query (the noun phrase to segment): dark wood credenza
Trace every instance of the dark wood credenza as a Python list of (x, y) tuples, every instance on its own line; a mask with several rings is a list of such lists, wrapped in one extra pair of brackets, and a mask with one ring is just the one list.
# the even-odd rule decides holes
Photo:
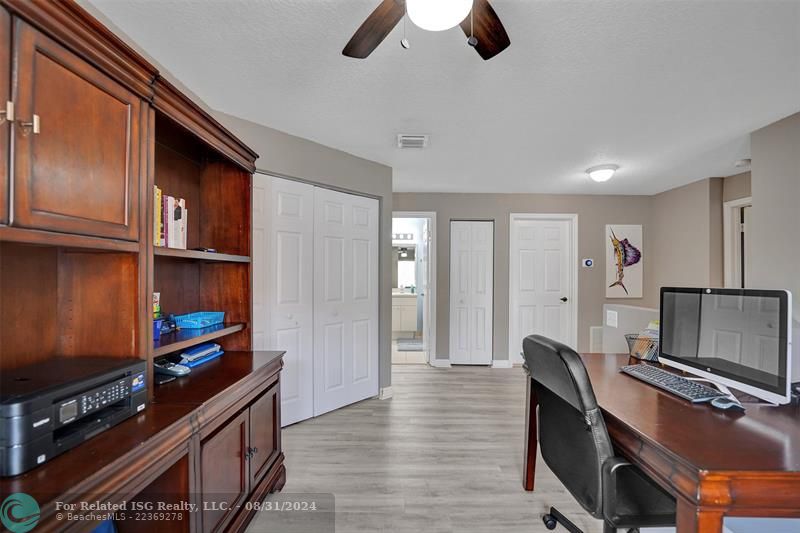
[[(70, 451), (23, 475), (0, 480), (0, 491), (4, 495), (22, 491), (33, 496), (41, 506), (41, 519), (36, 531), (83, 531), (91, 529), (92, 521), (58, 520), (56, 502), (68, 504), (99, 501), (113, 503), (130, 502), (195, 503), (201, 510), (205, 501), (208, 509), (177, 514), (160, 520), (148, 520), (129, 511), (116, 517), (119, 531), (242, 531), (256, 512), (246, 507), (248, 502), (261, 501), (268, 493), (282, 489), (286, 475), (280, 441), (279, 379), (283, 352), (229, 352), (219, 359), (197, 368), (189, 379), (180, 379), (156, 389), (154, 400), (142, 413), (99, 435)], [(223, 506), (230, 510), (218, 511)]]
[[(22, 475), (0, 479), (0, 501), (13, 492), (27, 492), (39, 502), (42, 512), (37, 531), (90, 530), (98, 520), (59, 522), (55, 504), (88, 501), (194, 502), (217, 501), (218, 505), (169, 519), (117, 521), (119, 531), (240, 531), (253, 516), (246, 505), (282, 488), (286, 477), (280, 434), (280, 375), (283, 353), (252, 351), (251, 187), (257, 154), (161, 75), (159, 70), (71, 0), (0, 0), (0, 111), (14, 109), (14, 118), (4, 114), (0, 121), (0, 370), (46, 363), (52, 357), (104, 356), (143, 359), (147, 366), (148, 404), (144, 411)], [(186, 199), (188, 216), (188, 251), (154, 246), (154, 188), (156, 184), (166, 194)], [(153, 359), (213, 340), (226, 351), (221, 358), (194, 369), (190, 375), (159, 387), (153, 385)], [(153, 339), (152, 294), (159, 291), (163, 312), (225, 311), (225, 324), (203, 330), (187, 330)], [(191, 249), (212, 248), (216, 253)]]

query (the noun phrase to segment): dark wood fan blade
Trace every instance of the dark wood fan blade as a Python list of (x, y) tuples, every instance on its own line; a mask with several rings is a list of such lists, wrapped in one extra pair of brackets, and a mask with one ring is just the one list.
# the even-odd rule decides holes
[(395, 27), (405, 14), (405, 0), (383, 0), (381, 4), (377, 7), (356, 31), (341, 53), (345, 56), (362, 59), (368, 57)]
[(469, 15), (460, 25), (466, 36), (474, 35), (477, 39), (476, 51), (485, 60), (489, 60), (507, 48), (510, 44), (510, 39), (502, 23), (494, 10), (487, 0), (474, 0), (473, 6), (474, 34)]

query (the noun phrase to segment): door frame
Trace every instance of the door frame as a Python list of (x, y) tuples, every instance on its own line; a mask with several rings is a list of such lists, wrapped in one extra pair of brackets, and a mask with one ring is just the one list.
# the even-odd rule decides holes
[(392, 218), (426, 218), (429, 222), (430, 243), (428, 253), (429, 273), (430, 281), (427, 291), (429, 297), (425, 300), (429, 303), (423, 306), (423, 340), (427, 334), (428, 343), (427, 358), (427, 363), (431, 365), (431, 361), (436, 359), (436, 331), (437, 327), (436, 320), (437, 270), (437, 213), (433, 211), (392, 211)]
[(571, 315), (571, 323), (569, 343), (573, 348), (577, 348), (578, 330), (578, 278), (579, 269), (578, 254), (578, 224), (579, 218), (578, 214), (554, 213), (511, 213), (509, 217), (509, 242), (508, 265), (509, 286), (508, 301), (509, 318), (507, 326), (508, 330), (507, 334), (508, 338), (509, 361), (513, 364), (520, 364), (522, 360), (519, 355), (513, 353), (512, 325), (515, 318), (512, 295), (517, 288), (517, 280), (512, 279), (511, 270), (514, 249), (512, 237), (514, 224), (517, 220), (556, 221), (566, 221), (570, 223), (570, 235), (572, 243), (569, 250), (569, 262), (574, 266), (569, 269), (570, 283), (569, 298), (573, 303)]
[(740, 235), (736, 230), (739, 222), (735, 220), (734, 214), (740, 209), (747, 206), (752, 206), (752, 197), (746, 197), (729, 201), (723, 203), (723, 211), (724, 283), (725, 288), (739, 288), (742, 273), (739, 258), (742, 252), (741, 247), (741, 239), (736, 237)]

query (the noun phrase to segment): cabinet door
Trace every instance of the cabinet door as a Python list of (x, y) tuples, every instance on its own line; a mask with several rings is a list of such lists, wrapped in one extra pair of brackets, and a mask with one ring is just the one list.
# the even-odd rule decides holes
[(404, 304), (401, 309), (401, 315), (402, 331), (407, 331), (411, 332), (416, 331), (416, 309), (415, 305)]
[(401, 306), (397, 305), (392, 307), (392, 331), (401, 331)]
[[(21, 20), (15, 20), (15, 68), (13, 84), (16, 118), (14, 127), (13, 224), (24, 227), (131, 240), (138, 240), (138, 226), (142, 112), (145, 108), (138, 97), (65, 48)], [(26, 126), (34, 121), (38, 117), (40, 132), (36, 133)]]
[(251, 487), (262, 479), (280, 452), (280, 434), (279, 385), (277, 384), (268, 391), (252, 404), (249, 410), (250, 416), (250, 479)]
[(201, 487), (203, 499), (206, 504), (203, 509), (202, 522), (204, 532), (221, 531), (224, 526), (236, 511), (236, 507), (242, 502), (249, 491), (249, 480), (247, 466), (246, 451), (248, 435), (248, 412), (244, 411), (230, 421), (201, 445)]
[[(4, 8), (0, 6), (0, 110), (7, 110), (6, 106), (10, 99), (10, 50), (11, 46), (10, 17), (8, 13)], [(1, 115), (0, 121), (5, 121), (0, 127), (0, 224), (6, 224), (8, 220), (8, 178), (10, 154), (9, 132), (14, 123), (6, 121), (7, 116)]]

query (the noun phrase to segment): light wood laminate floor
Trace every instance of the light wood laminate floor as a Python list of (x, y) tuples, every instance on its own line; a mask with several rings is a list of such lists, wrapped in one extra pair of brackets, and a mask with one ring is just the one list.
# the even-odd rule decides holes
[[(522, 369), (492, 369), (484, 367), (456, 367), (449, 369), (405, 365), (393, 367), (393, 398), (386, 400), (371, 399), (286, 428), (282, 435), (286, 457), (287, 481), (283, 493), (335, 493), (336, 503), (336, 532), (488, 532), (547, 532), (539, 516), (553, 504), (587, 533), (602, 531), (602, 524), (586, 514), (540, 460), (537, 470), (537, 492), (525, 492), (521, 485), (525, 402), (525, 375)], [(249, 530), (254, 533), (267, 530), (264, 520), (256, 517)]]

